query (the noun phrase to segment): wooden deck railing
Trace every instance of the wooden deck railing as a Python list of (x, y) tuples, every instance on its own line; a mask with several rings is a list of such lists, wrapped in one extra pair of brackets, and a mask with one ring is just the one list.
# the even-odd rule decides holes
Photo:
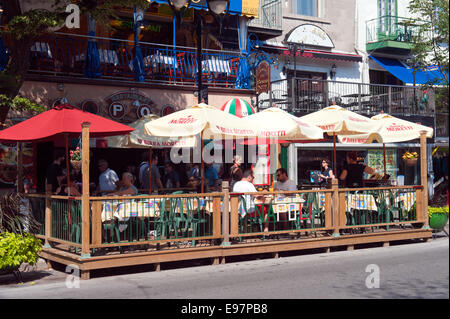
[[(89, 214), (82, 213), (82, 198), (50, 195), (29, 194), (33, 214), (43, 225), (39, 237), (45, 240), (47, 245), (57, 243), (76, 248), (77, 253), (81, 247), (81, 256), (89, 256), (92, 250), (119, 247), (121, 252), (123, 247), (139, 245), (153, 245), (159, 249), (163, 246), (178, 247), (195, 247), (199, 241), (209, 241), (209, 245), (228, 245), (241, 242), (243, 238), (251, 237), (265, 240), (273, 236), (287, 235), (296, 240), (305, 233), (322, 234), (329, 236), (340, 236), (356, 229), (367, 231), (376, 229), (384, 231), (397, 230), (406, 224), (427, 224), (427, 217), (422, 186), (408, 186), (350, 189), (340, 189), (334, 183), (332, 189), (326, 189), (272, 192), (260, 192), (256, 195), (264, 196), (265, 200), (255, 199), (251, 205), (253, 209), (244, 209), (244, 202), (256, 193), (230, 193), (225, 185), (223, 192), (200, 194), (89, 197)], [(89, 231), (83, 231), (83, 225), (89, 225)]]

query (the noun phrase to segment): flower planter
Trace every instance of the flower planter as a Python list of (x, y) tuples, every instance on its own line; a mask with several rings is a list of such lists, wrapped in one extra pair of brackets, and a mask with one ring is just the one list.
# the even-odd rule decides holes
[(81, 170), (82, 164), (82, 162), (80, 161), (74, 160), (70, 160), (70, 162), (75, 170)]
[(418, 158), (412, 158), (410, 159), (404, 159), (406, 167), (407, 166), (415, 166), (417, 164)]
[(433, 213), (429, 220), (429, 224), (432, 229), (439, 230), (443, 229), (446, 224), (447, 224), (448, 218), (448, 214), (446, 213)]

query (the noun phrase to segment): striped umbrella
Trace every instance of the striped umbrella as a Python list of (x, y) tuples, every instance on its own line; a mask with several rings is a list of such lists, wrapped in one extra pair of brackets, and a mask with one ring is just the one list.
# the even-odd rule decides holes
[(242, 99), (238, 98), (235, 98), (230, 100), (222, 106), (221, 110), (237, 116), (242, 118), (253, 114), (256, 113), (255, 109), (247, 102)]

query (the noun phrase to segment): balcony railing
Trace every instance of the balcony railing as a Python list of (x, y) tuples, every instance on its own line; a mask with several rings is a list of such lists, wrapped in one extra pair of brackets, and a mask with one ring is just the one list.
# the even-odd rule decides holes
[[(317, 111), (332, 104), (334, 100), (336, 104), (365, 115), (376, 115), (382, 111), (390, 114), (413, 115), (432, 115), (435, 109), (434, 100), (434, 91), (431, 89), (425, 89), (421, 87), (383, 85), (310, 79), (296, 78), (295, 79), (281, 80), (272, 82), (270, 93), (264, 93), (259, 96), (259, 108), (265, 108), (270, 107), (274, 103), (285, 110), (301, 115)], [(293, 94), (292, 89), (297, 83), (296, 95), (296, 99), (292, 98)]]
[(416, 24), (413, 24), (411, 19), (394, 16), (383, 16), (370, 20), (366, 22), (366, 42), (368, 46), (372, 47), (378, 42), (391, 41), (399, 43), (399, 47), (409, 48), (414, 39), (419, 33), (420, 26)]
[(268, 29), (275, 30), (282, 30), (282, 7), (281, 0), (260, 0), (259, 12), (258, 19), (254, 19), (249, 22), (249, 27), (255, 27)]
[[(134, 43), (126, 40), (57, 33), (50, 35), (42, 36), (31, 48), (29, 72), (59, 76), (84, 77), (91, 77), (86, 72), (86, 59), (89, 42), (94, 42), (97, 46), (100, 69), (95, 78), (131, 81), (136, 81), (137, 75), (134, 64)], [(141, 49), (146, 82), (176, 85), (196, 85), (197, 77), (197, 56), (195, 48), (140, 42), (139, 45)], [(234, 88), (239, 68), (240, 58), (239, 52), (210, 50), (204, 49), (202, 53), (202, 75), (203, 83), (212, 86)]]

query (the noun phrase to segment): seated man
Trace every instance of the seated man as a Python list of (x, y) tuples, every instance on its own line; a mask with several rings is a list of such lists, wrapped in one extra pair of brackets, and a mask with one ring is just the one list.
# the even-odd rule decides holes
[[(252, 170), (246, 170), (243, 174), (241, 180), (235, 183), (233, 187), (233, 192), (240, 193), (244, 193), (251, 192), (258, 193), (255, 187), (252, 183), (254, 178)], [(246, 205), (246, 209), (247, 213), (250, 217), (254, 217), (255, 207), (254, 200), (256, 199), (264, 201), (264, 196), (256, 194), (254, 195), (247, 194), (243, 195)], [(266, 221), (264, 229), (264, 233), (268, 231), (268, 224)]]
[(134, 178), (132, 174), (128, 172), (124, 172), (122, 175), (121, 185), (122, 185), (119, 191), (111, 193), (110, 195), (135, 195), (139, 194), (137, 189), (133, 184)]
[(288, 191), (293, 191), (297, 190), (297, 186), (295, 182), (289, 179), (288, 176), (287, 170), (283, 168), (279, 168), (276, 172), (277, 182), (274, 183), (274, 190), (277, 191), (283, 191), (281, 190)]
[[(278, 181), (274, 183), (274, 191), (293, 191), (297, 190), (297, 186), (294, 181), (290, 180), (288, 177), (287, 170), (283, 168), (279, 168), (276, 172), (277, 180)], [(281, 222), (281, 229), (283, 230), (287, 229), (287, 213), (286, 211), (284, 212), (279, 212), (279, 218)], [(290, 194), (286, 196), (295, 196), (295, 194)]]

